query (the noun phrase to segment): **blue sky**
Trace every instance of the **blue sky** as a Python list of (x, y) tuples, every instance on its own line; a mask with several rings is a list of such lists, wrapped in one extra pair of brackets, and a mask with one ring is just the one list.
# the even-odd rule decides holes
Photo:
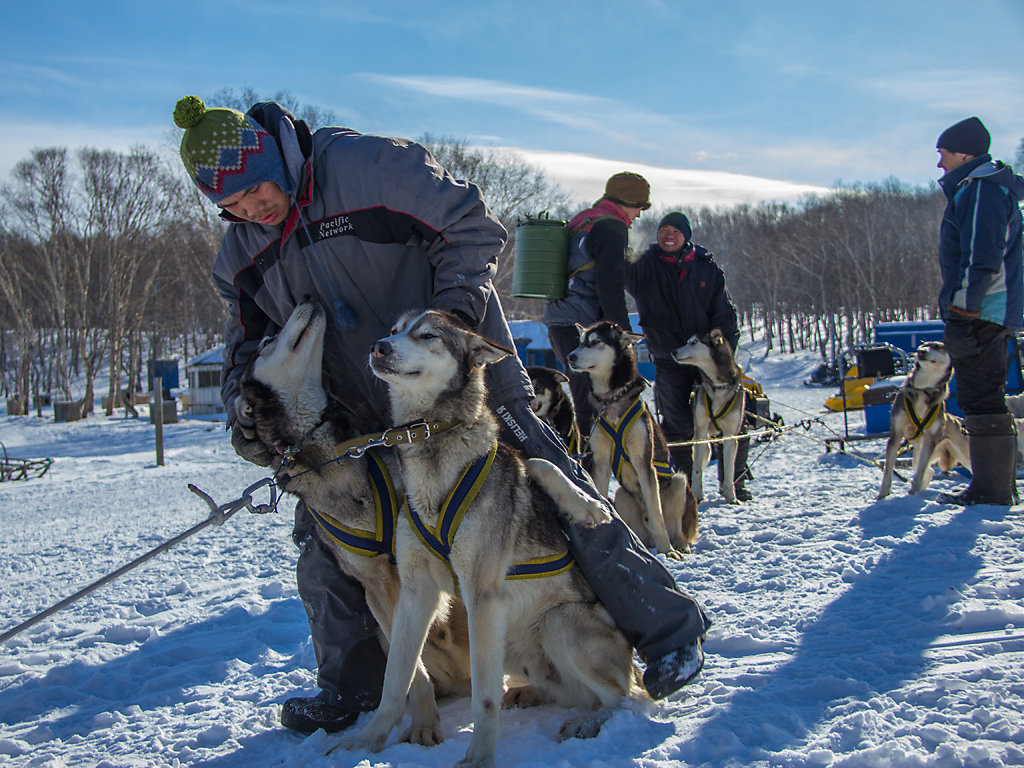
[(766, 189), (797, 191), (835, 184), (877, 181), (892, 176), (916, 185), (937, 178), (935, 140), (940, 130), (966, 115), (979, 115), (993, 132), (993, 154), (1010, 161), (1024, 133), (1024, 93), (1020, 57), (1024, 33), (1024, 3), (1020, 0), (860, 0), (856, 2), (698, 0), (441, 2), (278, 2), (222, 0), (51, 2), (4, 2), (5, 44), (0, 53), (0, 179), (35, 146), (95, 146), (122, 149), (134, 143), (170, 145), (174, 138), (171, 111), (178, 97), (193, 93), (206, 98), (224, 87), (250, 87), (264, 95), (287, 89), (301, 101), (329, 109), (356, 130), (417, 138), (427, 132), (521, 151), (586, 198), (600, 194), (599, 181), (617, 170), (639, 168), (655, 179), (671, 179), (699, 197), (702, 180), (710, 187), (774, 180)]

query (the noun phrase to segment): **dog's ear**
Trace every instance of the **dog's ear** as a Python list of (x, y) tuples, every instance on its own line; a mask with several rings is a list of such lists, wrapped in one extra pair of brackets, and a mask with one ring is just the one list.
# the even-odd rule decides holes
[(583, 335), (586, 330), (586, 327), (578, 323), (574, 323), (575, 326), (578, 332), (580, 339)]
[(468, 351), (471, 364), (475, 367), (481, 367), (500, 360), (510, 355), (514, 355), (514, 352), (496, 343), (475, 334), (470, 334)]
[(641, 334), (636, 334), (626, 331), (622, 331), (621, 336), (627, 343), (631, 345), (635, 345), (641, 342), (645, 339), (645, 336)]
[(558, 382), (569, 382), (568, 376), (564, 373), (560, 371), (554, 370), (554, 379)]
[(725, 343), (725, 339), (723, 334), (720, 328), (713, 328), (710, 333), (710, 339), (713, 345), (720, 346)]

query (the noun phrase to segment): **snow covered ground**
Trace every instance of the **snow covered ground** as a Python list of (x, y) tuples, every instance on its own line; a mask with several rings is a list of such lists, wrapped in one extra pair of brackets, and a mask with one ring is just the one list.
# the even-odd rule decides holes
[[(788, 425), (814, 419), (773, 442), (752, 444), (754, 502), (732, 507), (714, 499), (701, 506), (701, 534), (692, 557), (667, 564), (681, 584), (702, 600), (715, 623), (706, 641), (707, 665), (699, 680), (668, 700), (618, 711), (595, 740), (555, 742), (565, 712), (553, 707), (503, 712), (498, 766), (676, 767), (681, 766), (995, 766), (1024, 764), (1024, 521), (1021, 508), (954, 508), (936, 503), (937, 494), (964, 481), (940, 478), (916, 498), (897, 479), (892, 498), (875, 502), (881, 472), (850, 455), (826, 452), (821, 440), (843, 430), (842, 414), (820, 415), (826, 391), (800, 385), (816, 362), (808, 355), (754, 358), (751, 369)], [(463, 757), (471, 729), (468, 700), (442, 702), (446, 743), (431, 749), (392, 742), (378, 755), (342, 752), (322, 758), (323, 733), (304, 739), (277, 726), (280, 703), (291, 694), (315, 692), (314, 657), (293, 577), (295, 552), (290, 537), (290, 499), (277, 514), (254, 516), (243, 510), (223, 525), (210, 527), (0, 646), (0, 765), (40, 767), (212, 766), (218, 768), (285, 766), (450, 766)], [(0, 437), (12, 457), (57, 459), (44, 479), (0, 484), (0, 633), (207, 518), (209, 509), (185, 487), (192, 482), (224, 504), (266, 473), (235, 457), (222, 424), (193, 420), (165, 426), (166, 466), (156, 467), (151, 425), (117, 416), (60, 425), (47, 418), (0, 416)], [(862, 452), (878, 455), (882, 441), (854, 444)], [(851, 414), (852, 430), (860, 430), (862, 416)]]

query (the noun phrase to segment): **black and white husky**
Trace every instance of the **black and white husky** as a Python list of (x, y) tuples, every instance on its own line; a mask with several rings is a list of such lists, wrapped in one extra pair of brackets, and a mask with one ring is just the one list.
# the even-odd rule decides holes
[(581, 344), (566, 357), (573, 371), (587, 374), (592, 385), (595, 414), (590, 440), (593, 457), (593, 477), (599, 493), (607, 494), (613, 471), (619, 484), (615, 497), (616, 510), (647, 547), (654, 546), (659, 553), (675, 557), (688, 550), (697, 535), (697, 502), (684, 473), (675, 471), (671, 464), (667, 441), (641, 395), (647, 383), (638, 373), (634, 345), (644, 337), (624, 331), (615, 323), (603, 321), (588, 328), (580, 328)]
[[(745, 394), (742, 369), (735, 361), (732, 347), (718, 328), (705, 335), (694, 335), (686, 344), (673, 352), (673, 358), (677, 363), (696, 367), (700, 371), (701, 383), (693, 396), (694, 452), (692, 485), (698, 500), (704, 501), (703, 476), (711, 456), (710, 438), (738, 436), (741, 432), (745, 414)], [(735, 460), (738, 447), (737, 439), (723, 441), (722, 452), (723, 479), (719, 488), (727, 503), (738, 504), (735, 490)]]
[(372, 371), (389, 385), (392, 416), (397, 424), (428, 425), (429, 437), (397, 447), (409, 505), (398, 527), (397, 550), (401, 587), (380, 707), (361, 733), (341, 743), (378, 751), (399, 719), (428, 626), (447, 596), (458, 591), (466, 605), (470, 625), (473, 734), (462, 766), (492, 766), (497, 746), (499, 710), (503, 696), (503, 671), (524, 676), (533, 687), (534, 699), (575, 707), (605, 708), (564, 724), (562, 737), (595, 735), (611, 707), (639, 692), (631, 648), (570, 558), (556, 518), (560, 511), (576, 524), (591, 526), (609, 519), (603, 505), (580, 492), (551, 462), (525, 458), (501, 439), (497, 420), (485, 401), (484, 366), (514, 353), (468, 330), (457, 317), (436, 310), (401, 317), (390, 336), (374, 344), (369, 361)]
[[(274, 450), (278, 484), (304, 500), (317, 524), (317, 534), (333, 554), (341, 570), (358, 580), (364, 587), (369, 607), (383, 634), (382, 644), (386, 651), (399, 590), (398, 571), (391, 561), (395, 523), (404, 493), (396, 461), (389, 451), (371, 451), (358, 458), (338, 458), (338, 449), (357, 437), (343, 409), (332, 406), (320, 382), (325, 319), (321, 306), (307, 302), (297, 306), (279, 335), (265, 340), (243, 374), (239, 404), (243, 413), (253, 419), (260, 439)], [(440, 719), (433, 688), (441, 695), (468, 693), (470, 672), (468, 630), (462, 605), (456, 602), (448, 615), (440, 615), (432, 627), (423, 659), (435, 687), (419, 668), (412, 689), (413, 720), (405, 739), (425, 746), (441, 741)]]
[(539, 366), (526, 367), (535, 394), (530, 403), (532, 409), (540, 419), (552, 427), (571, 455), (579, 454), (582, 447), (572, 402), (561, 385), (570, 381), (565, 374), (555, 369)]

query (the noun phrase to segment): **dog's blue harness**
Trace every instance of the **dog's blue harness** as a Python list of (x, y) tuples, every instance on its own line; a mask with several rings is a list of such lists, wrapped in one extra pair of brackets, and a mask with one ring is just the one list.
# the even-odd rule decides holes
[[(425, 524), (411, 502), (407, 498), (406, 514), (417, 536), (426, 548), (450, 567), (450, 553), (457, 530), (484, 483), (495, 460), (498, 445), (495, 441), (489, 452), (477, 459), (464, 469), (458, 481), (440, 508), (437, 524), (433, 529)], [(510, 566), (505, 579), (522, 579), (552, 576), (566, 571), (573, 566), (574, 560), (566, 549), (561, 553), (532, 559)]]
[(376, 529), (372, 531), (361, 530), (344, 525), (338, 521), (308, 506), (314, 520), (333, 541), (346, 550), (356, 555), (370, 557), (386, 555), (394, 562), (395, 540), (395, 529), (399, 506), (399, 501), (390, 474), (381, 458), (373, 450), (366, 453), (368, 459), (367, 470), (374, 502), (376, 522)]
[[(646, 411), (648, 407), (639, 394), (616, 424), (612, 424), (602, 413), (598, 417), (594, 425), (604, 431), (613, 443), (613, 451), (611, 459), (612, 470), (616, 478), (620, 478), (624, 463), (630, 466), (634, 466), (627, 453), (624, 444), (624, 437), (629, 429)], [(658, 477), (672, 477), (675, 473), (675, 468), (671, 460), (667, 461), (654, 460), (652, 464)]]

